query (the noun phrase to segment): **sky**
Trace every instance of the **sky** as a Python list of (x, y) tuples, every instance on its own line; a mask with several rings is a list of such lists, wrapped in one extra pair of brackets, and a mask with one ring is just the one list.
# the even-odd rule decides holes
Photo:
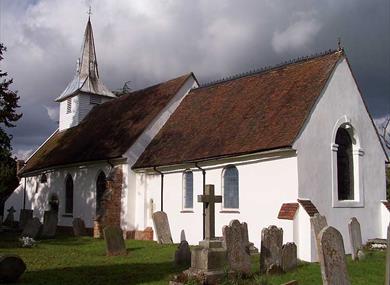
[(287, 60), (337, 48), (338, 37), (345, 50), (358, 84), (372, 116), (378, 124), (390, 113), (390, 0), (311, 0), (244, 0), (240, 1), (204, 0), (194, 1), (172, 0), (71, 0), (0, 0), (0, 41), (8, 47), (4, 60), (0, 62), (0, 69), (7, 72), (14, 81), (12, 88), (19, 93), (22, 116), (15, 128), (8, 130), (13, 136), (13, 152), (20, 159), (24, 159), (58, 128), (58, 103), (54, 102), (74, 76), (76, 61), (79, 56), (86, 23), (88, 7), (92, 7), (91, 20), (93, 27), (100, 77), (106, 86), (113, 90), (121, 89), (127, 80), (131, 89), (136, 90), (192, 71), (202, 83), (269, 65), (274, 65)]

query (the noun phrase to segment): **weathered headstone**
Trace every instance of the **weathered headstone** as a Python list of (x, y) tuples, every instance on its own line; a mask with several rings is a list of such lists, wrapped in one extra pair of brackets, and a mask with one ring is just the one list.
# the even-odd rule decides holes
[(249, 245), (247, 229), (246, 223), (241, 224), (238, 220), (232, 220), (229, 225), (223, 227), (223, 232), (224, 242), (227, 252), (227, 257), (230, 269), (235, 272), (239, 273), (248, 274), (251, 272), (251, 263), (248, 245)]
[(127, 252), (123, 236), (123, 232), (120, 227), (114, 226), (106, 226), (103, 230), (105, 242), (106, 244), (106, 252), (108, 256), (126, 255)]
[(19, 223), (19, 229), (22, 230), (23, 230), (26, 225), (27, 224), (29, 220), (33, 218), (33, 210), (26, 209), (22, 209), (20, 210)]
[(282, 259), (283, 230), (273, 225), (267, 228), (263, 228), (261, 235), (260, 265), (260, 272), (270, 274), (274, 273), (278, 273), (282, 271), (281, 265)]
[(185, 266), (190, 266), (191, 262), (191, 251), (188, 243), (186, 240), (182, 240), (178, 247), (178, 248), (175, 253), (175, 259), (174, 257), (175, 263), (176, 265)]
[(315, 240), (316, 250), (317, 248), (317, 255), (319, 254), (318, 251), (318, 236), (320, 232), (323, 228), (327, 226), (327, 221), (325, 216), (321, 216), (319, 213), (315, 213), (313, 217), (310, 217), (310, 220), (312, 232)]
[(386, 264), (386, 268), (385, 285), (390, 285), (390, 222), (389, 225), (387, 229), (387, 251)]
[(286, 272), (295, 269), (297, 266), (297, 247), (295, 243), (291, 242), (284, 244), (282, 248), (282, 268), (284, 272)]
[(41, 224), (40, 220), (36, 217), (34, 218), (29, 220), (26, 225), (22, 233), (22, 236), (27, 236), (32, 238), (35, 239), (39, 236), (41, 229), (42, 224)]
[(78, 237), (79, 236), (87, 236), (87, 232), (84, 221), (80, 218), (77, 218), (73, 219), (72, 223), (74, 236)]
[(26, 270), (26, 266), (22, 259), (19, 256), (15, 255), (0, 255), (0, 283), (16, 282), (24, 272)]
[(362, 239), (360, 223), (358, 221), (355, 217), (353, 217), (348, 224), (349, 234), (351, 244), (351, 248), (352, 260), (356, 261), (357, 260), (364, 256), (363, 250)]
[(154, 228), (155, 228), (158, 241), (161, 244), (172, 244), (173, 242), (169, 224), (167, 215), (166, 213), (162, 211), (158, 211), (158, 212), (153, 213), (152, 218), (153, 218)]
[(42, 232), (42, 237), (47, 238), (51, 238), (55, 237), (56, 233), (57, 226), (58, 222), (58, 212), (54, 211), (45, 211), (44, 216), (44, 222)]
[(186, 239), (185, 231), (183, 230), (181, 230), (180, 237), (180, 241), (185, 241)]
[(321, 230), (318, 236), (319, 246), (319, 258), (323, 283), (325, 285), (349, 285), (350, 283), (347, 270), (345, 252), (343, 238), (339, 231), (331, 226), (328, 226)]
[(13, 227), (14, 225), (14, 213), (16, 212), (13, 206), (7, 210), (8, 213), (6, 218), (4, 222), (4, 225), (9, 227)]

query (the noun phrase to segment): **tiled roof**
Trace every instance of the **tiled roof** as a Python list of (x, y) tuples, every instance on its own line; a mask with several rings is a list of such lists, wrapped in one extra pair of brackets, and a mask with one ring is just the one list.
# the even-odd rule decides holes
[(315, 215), (317, 213), (319, 213), (318, 209), (316, 207), (311, 201), (312, 200), (298, 199), (298, 201), (308, 214), (311, 217)]
[(303, 126), (313, 107), (338, 61), (344, 57), (344, 52), (336, 51), (327, 54), (303, 60), (271, 69), (210, 85), (192, 90), (186, 97), (135, 164), (133, 168), (146, 168), (156, 166), (171, 165), (237, 155), (253, 153), (260, 151), (291, 147)]
[(382, 202), (384, 205), (389, 211), (390, 213), (390, 201), (382, 201)]
[(135, 91), (94, 107), (82, 122), (77, 126), (61, 132), (57, 132), (40, 148), (37, 151), (27, 162), (21, 172), (24, 173), (56, 166), (75, 163), (111, 159), (121, 157), (144, 131), (145, 129), (162, 110), (175, 95), (192, 74), (188, 74), (141, 90)]
[(281, 207), (278, 215), (278, 219), (280, 219), (293, 220), (297, 210), (298, 210), (299, 206), (299, 203), (283, 203)]

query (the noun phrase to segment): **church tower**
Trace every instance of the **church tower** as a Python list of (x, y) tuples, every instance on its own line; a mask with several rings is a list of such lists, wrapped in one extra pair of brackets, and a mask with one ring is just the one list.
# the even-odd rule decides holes
[(94, 106), (105, 102), (116, 97), (101, 81), (99, 77), (98, 67), (94, 42), (92, 27), (90, 19), (89, 17), (88, 20), (84, 36), (84, 40), (81, 51), (81, 55), (77, 62), (75, 77), (68, 85), (62, 93), (55, 101), (60, 103), (59, 131), (61, 131), (78, 125)]

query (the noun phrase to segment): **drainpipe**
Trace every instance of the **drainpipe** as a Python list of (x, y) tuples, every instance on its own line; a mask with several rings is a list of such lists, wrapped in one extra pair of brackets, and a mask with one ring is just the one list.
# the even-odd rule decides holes
[(153, 168), (155, 172), (159, 173), (161, 176), (161, 191), (160, 195), (161, 199), (160, 203), (161, 207), (161, 211), (163, 211), (163, 194), (164, 178), (164, 173), (163, 173), (156, 168), (158, 167), (155, 167)]
[[(199, 163), (195, 163), (195, 165), (198, 169), (202, 171), (203, 181), (203, 195), (205, 195), (206, 176), (206, 170), (202, 168), (197, 164)], [(205, 203), (203, 203), (203, 214), (202, 212), (203, 220), (203, 239), (205, 239), (205, 210), (206, 206), (205, 208)]]

